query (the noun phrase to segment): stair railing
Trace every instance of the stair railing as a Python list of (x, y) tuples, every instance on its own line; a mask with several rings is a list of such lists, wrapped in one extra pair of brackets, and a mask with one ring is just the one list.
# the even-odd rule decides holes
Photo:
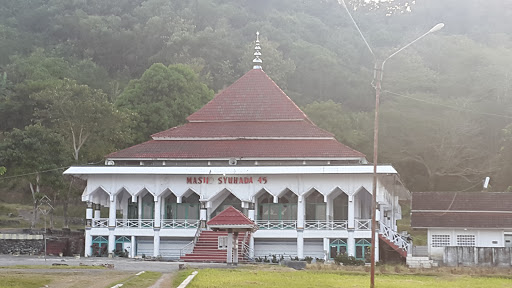
[(389, 227), (382, 223), (382, 220), (380, 223), (380, 233), (386, 238), (396, 245), (399, 248), (403, 250), (408, 253), (411, 252), (411, 244), (406, 237), (398, 233)]
[(255, 260), (254, 259), (251, 255), (253, 251), (253, 250), (247, 242), (249, 242), (246, 240), (250, 239), (251, 235), (251, 233), (250, 232), (246, 232), (242, 243), (242, 250), (243, 258), (246, 259), (251, 262)]
[(198, 239), (201, 232), (201, 225), (198, 225), (196, 231), (196, 233), (195, 233), (193, 241), (194, 245), (196, 244)]
[(180, 249), (180, 258), (185, 255), (188, 254), (192, 253), (196, 243), (197, 243), (201, 230), (201, 225), (198, 225), (195, 235), (193, 240)]

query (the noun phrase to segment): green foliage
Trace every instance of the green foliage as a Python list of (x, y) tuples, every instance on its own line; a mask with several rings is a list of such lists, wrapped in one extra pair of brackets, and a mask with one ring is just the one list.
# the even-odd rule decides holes
[(7, 171), (5, 167), (1, 166), (0, 167), (0, 175), (2, 175)]
[[(122, 113), (116, 110), (112, 104), (108, 102), (108, 96), (100, 90), (92, 89), (86, 85), (79, 85), (75, 80), (66, 79), (57, 82), (55, 86), (46, 89), (31, 96), (32, 99), (42, 104), (40, 108), (36, 108), (35, 114), (36, 120), (48, 127), (52, 127), (64, 135), (69, 147), (72, 148), (70, 156), (76, 161), (80, 161), (80, 153), (81, 149), (87, 143), (95, 141), (95, 146), (90, 148), (88, 157), (84, 160), (99, 159), (112, 148), (112, 145), (120, 138), (128, 142), (130, 135), (124, 132), (121, 128), (127, 124), (125, 120), (126, 116)], [(102, 148), (98, 150), (98, 146)]]
[(339, 141), (359, 151), (370, 154), (371, 149), (371, 144), (373, 129), (373, 118), (370, 113), (362, 112), (349, 112), (344, 109), (341, 104), (329, 100), (324, 102), (314, 102), (305, 106), (303, 110), (314, 123), (320, 127), (334, 134)]
[(334, 260), (337, 265), (352, 266), (364, 266), (365, 262), (363, 260), (359, 260), (357, 259), (353, 256), (348, 256), (347, 254), (343, 253), (339, 254), (335, 256)]
[[(5, 164), (8, 171), (6, 175), (28, 174), (23, 177), (33, 185), (41, 186), (42, 190), (34, 192), (46, 193), (51, 194), (56, 193), (65, 186), (62, 181), (61, 170), (57, 169), (65, 166), (71, 162), (66, 155), (69, 151), (62, 136), (49, 129), (39, 125), (26, 126), (24, 130), (15, 129), (11, 132), (5, 134), (5, 138), (0, 143), (0, 162)], [(33, 195), (36, 199), (40, 196), (38, 195)]]
[(126, 109), (137, 114), (140, 120), (135, 124), (134, 131), (137, 131), (136, 140), (140, 142), (148, 139), (149, 135), (184, 123), (187, 116), (191, 114), (208, 102), (213, 96), (213, 91), (207, 88), (205, 84), (201, 83), (197, 74), (185, 65), (172, 65), (168, 67), (162, 64), (153, 64), (142, 76), (140, 79), (132, 80), (117, 100), (117, 106), (122, 109)]

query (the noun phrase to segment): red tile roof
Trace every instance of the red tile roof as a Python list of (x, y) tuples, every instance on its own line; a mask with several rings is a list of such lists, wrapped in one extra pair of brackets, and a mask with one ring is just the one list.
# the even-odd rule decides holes
[(246, 216), (241, 212), (232, 206), (230, 206), (207, 222), (207, 225), (211, 226), (220, 225), (224, 226), (227, 225), (248, 225), (255, 226), (255, 223)]
[(260, 69), (252, 69), (233, 84), (221, 92), (211, 101), (198, 111), (187, 118), (190, 123), (163, 131), (153, 135), (153, 140), (110, 154), (107, 158), (118, 159), (136, 158), (181, 159), (194, 159), (261, 158), (299, 159), (322, 158), (320, 159), (364, 158), (365, 155), (336, 141), (333, 134), (321, 129), (312, 123), (307, 117), (283, 91)]
[(412, 196), (411, 219), (411, 227), (416, 228), (441, 227), (468, 228), (512, 228), (512, 193), (500, 192), (415, 192)]
[(222, 91), (212, 100), (199, 110), (188, 117), (187, 120), (191, 122), (231, 121), (261, 121), (284, 120), (298, 120), (309, 119), (287, 95), (261, 69), (252, 69), (227, 88)]
[(327, 159), (340, 158), (361, 158), (365, 155), (340, 143), (334, 139), (306, 140), (241, 140), (153, 140), (139, 144), (117, 152), (112, 153), (106, 157), (113, 159), (132, 158), (156, 158), (179, 159), (197, 159), (220, 158), (227, 159), (232, 157), (239, 158), (288, 158), (292, 159), (317, 158)]
[(172, 128), (152, 135), (153, 139), (163, 138), (167, 139), (191, 138), (242, 138), (251, 137), (274, 138), (278, 137), (307, 138), (334, 138), (333, 134), (321, 129), (315, 125), (308, 121), (303, 120), (301, 121), (261, 121), (239, 122), (195, 122)]

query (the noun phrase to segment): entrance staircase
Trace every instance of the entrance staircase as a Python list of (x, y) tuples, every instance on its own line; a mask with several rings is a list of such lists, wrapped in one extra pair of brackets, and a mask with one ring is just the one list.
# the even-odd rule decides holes
[(380, 224), (379, 239), (380, 239), (387, 244), (396, 251), (399, 255), (405, 259), (407, 258), (408, 253), (410, 253), (412, 245), (411, 244), (406, 237), (400, 234), (393, 230), (389, 227), (385, 225), (381, 222)]
[[(192, 253), (186, 254), (180, 257), (180, 261), (187, 262), (199, 262), (222, 263), (227, 263), (227, 249), (219, 249), (218, 244), (218, 238), (222, 236), (228, 237), (228, 233), (225, 231), (214, 232), (214, 231), (205, 230), (200, 232), (199, 236), (193, 248)], [(245, 248), (247, 248), (249, 240), (251, 236), (249, 232), (246, 234), (239, 234), (238, 239), (238, 262), (241, 263), (248, 262), (248, 256)]]

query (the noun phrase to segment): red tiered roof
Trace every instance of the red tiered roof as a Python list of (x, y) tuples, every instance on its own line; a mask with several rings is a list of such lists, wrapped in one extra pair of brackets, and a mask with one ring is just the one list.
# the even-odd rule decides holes
[(262, 121), (285, 120), (304, 120), (309, 119), (297, 106), (276, 84), (262, 69), (252, 69), (227, 88), (222, 91), (212, 100), (199, 110), (191, 115), (186, 119), (190, 122), (240, 121)]
[(229, 159), (230, 157), (243, 158), (320, 158), (324, 159), (355, 158), (364, 157), (363, 154), (348, 147), (340, 143), (334, 139), (316, 140), (249, 140), (242, 139), (238, 140), (152, 140), (111, 154), (106, 157), (111, 158), (143, 158), (192, 159), (220, 159), (218, 158)]
[(255, 223), (246, 216), (241, 212), (232, 206), (230, 206), (224, 210), (207, 222), (207, 225), (212, 226), (256, 226)]
[(338, 142), (332, 134), (316, 126), (308, 118), (282, 90), (260, 69), (252, 69), (233, 84), (221, 92), (212, 100), (199, 110), (188, 117), (189, 123), (160, 132), (152, 135), (153, 140), (110, 154), (106, 158), (115, 159), (187, 159), (252, 158), (303, 159), (320, 158), (318, 159), (363, 158), (365, 155)]
[(331, 139), (335, 136), (333, 134), (321, 129), (307, 121), (278, 121), (272, 122), (260, 121), (240, 122), (195, 122), (172, 128), (152, 135), (153, 139), (158, 140), (191, 138), (254, 138), (258, 137), (263, 138), (327, 138)]

